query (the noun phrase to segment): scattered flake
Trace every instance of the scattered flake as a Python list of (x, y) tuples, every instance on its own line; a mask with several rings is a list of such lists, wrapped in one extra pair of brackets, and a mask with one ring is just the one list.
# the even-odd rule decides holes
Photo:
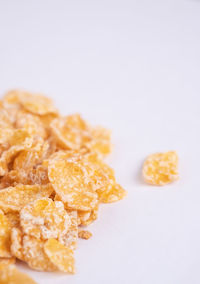
[(49, 258), (54, 265), (61, 271), (71, 273), (75, 273), (74, 260), (73, 254), (73, 250), (61, 244), (61, 243), (54, 239), (49, 239), (45, 244), (44, 249)]
[(92, 233), (86, 230), (79, 230), (78, 232), (78, 236), (79, 238), (87, 240), (91, 238), (92, 237)]
[(53, 190), (51, 185), (47, 185), (43, 186), (39, 185), (22, 185), (20, 184), (15, 187), (10, 187), (0, 190), (0, 207), (4, 212), (15, 211), (20, 211), (26, 204), (35, 200), (36, 199), (50, 196)]
[(176, 152), (174, 151), (169, 151), (171, 152), (162, 153), (158, 153), (148, 156), (144, 163), (143, 168), (143, 176), (145, 181), (150, 184), (157, 185), (164, 185), (172, 182), (178, 179), (178, 156)]

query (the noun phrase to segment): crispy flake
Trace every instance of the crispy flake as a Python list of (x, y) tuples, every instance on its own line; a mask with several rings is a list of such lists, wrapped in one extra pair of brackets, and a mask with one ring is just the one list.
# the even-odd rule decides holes
[(165, 185), (174, 181), (178, 179), (178, 156), (176, 152), (174, 151), (169, 151), (171, 152), (162, 153), (158, 153), (148, 156), (143, 165), (143, 176), (145, 181), (150, 184), (157, 185)]
[(39, 198), (46, 197), (50, 196), (53, 190), (51, 185), (47, 185), (43, 186), (39, 185), (22, 185), (20, 184), (15, 187), (10, 187), (0, 190), (0, 209), (1, 209), (6, 212), (13, 211), (20, 211), (26, 204), (35, 200)]
[(59, 239), (68, 232), (69, 227), (71, 224), (71, 220), (69, 216), (65, 210), (62, 201), (54, 201), (49, 198), (44, 198), (42, 199), (38, 199), (31, 203), (27, 205), (21, 210), (20, 215), (20, 223), (24, 234), (26, 234), (36, 238), (44, 239), (45, 240), (51, 238), (55, 238)]
[(75, 273), (74, 260), (73, 254), (73, 250), (61, 244), (61, 243), (54, 239), (49, 239), (45, 244), (44, 249), (49, 258), (54, 265), (61, 271), (71, 273)]

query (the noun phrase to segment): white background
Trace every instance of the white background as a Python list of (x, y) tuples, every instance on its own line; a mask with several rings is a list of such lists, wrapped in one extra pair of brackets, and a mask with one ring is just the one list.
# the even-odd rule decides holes
[[(145, 284), (200, 284), (200, 278), (200, 162), (200, 11), (200, 1), (196, 0), (122, 0), (64, 1), (34, 0), (30, 1), (12, 0), (0, 1), (0, 94), (11, 88), (21, 88), (36, 92), (42, 92), (52, 97), (63, 114), (79, 112), (93, 124), (101, 124), (113, 130), (114, 151), (109, 160), (111, 165), (115, 168), (118, 181), (128, 190), (128, 196), (124, 201), (114, 204), (101, 206), (99, 218), (90, 228), (94, 237), (88, 241), (80, 241), (76, 256), (77, 275), (71, 276), (62, 274), (33, 272), (25, 267), (21, 267), (30, 273), (39, 284), (62, 283), (78, 284), (124, 283)], [(151, 152), (176, 150), (180, 157), (180, 180), (176, 183), (162, 188), (145, 185), (141, 178), (141, 166), (144, 159)]]

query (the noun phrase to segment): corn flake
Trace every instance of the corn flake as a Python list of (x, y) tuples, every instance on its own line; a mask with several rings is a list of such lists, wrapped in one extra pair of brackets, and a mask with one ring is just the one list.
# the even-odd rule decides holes
[(74, 115), (68, 116), (64, 118), (58, 118), (52, 121), (51, 125), (50, 125), (52, 133), (54, 136), (58, 144), (59, 145), (65, 149), (69, 149), (76, 150), (80, 149), (86, 145), (91, 139), (91, 136), (89, 132), (89, 127), (83, 119), (77, 114), (78, 115)]
[(148, 156), (144, 163), (143, 168), (143, 176), (145, 181), (150, 184), (157, 185), (164, 185), (172, 182), (178, 179), (178, 156), (176, 152), (172, 151), (164, 153), (158, 153)]
[(54, 201), (49, 198), (44, 198), (42, 199), (38, 199), (31, 203), (27, 205), (21, 210), (20, 215), (20, 223), (24, 234), (26, 234), (36, 238), (43, 239), (45, 240), (51, 238), (62, 238), (67, 232), (71, 224), (71, 220), (69, 216), (65, 210), (62, 202), (58, 201)]
[(49, 258), (54, 265), (61, 271), (71, 273), (75, 273), (74, 260), (73, 254), (73, 250), (61, 244), (61, 243), (54, 239), (49, 239), (45, 244), (44, 249)]
[(1, 209), (6, 212), (15, 211), (19, 211), (28, 203), (33, 201), (38, 198), (47, 197), (51, 195), (52, 191), (52, 186), (50, 185), (43, 186), (39, 185), (22, 185), (20, 184), (15, 187), (10, 187), (0, 190), (0, 209)]
[(92, 139), (90, 143), (88, 143), (88, 147), (91, 151), (96, 152), (103, 155), (107, 155), (111, 152), (112, 148), (111, 139), (111, 132), (108, 130), (102, 127), (94, 127), (96, 128), (92, 129), (91, 136), (92, 134)]
[(19, 107), (23, 107), (26, 110), (34, 114), (43, 115), (50, 113), (56, 114), (57, 110), (54, 106), (51, 99), (48, 98), (42, 95), (36, 94), (31, 94), (25, 91), (14, 90), (9, 92), (4, 96), (3, 102), (6, 106), (10, 105), (14, 105)]
[(54, 156), (54, 159), (50, 160), (48, 170), (49, 175), (49, 179), (53, 186), (56, 192), (63, 202), (67, 203), (68, 207), (72, 209), (77, 209), (86, 211), (94, 208), (97, 203), (97, 195), (92, 188), (89, 183), (90, 179), (90, 175), (92, 174), (93, 169), (84, 167), (79, 163), (74, 162), (72, 158), (67, 160), (63, 159), (56, 159)]

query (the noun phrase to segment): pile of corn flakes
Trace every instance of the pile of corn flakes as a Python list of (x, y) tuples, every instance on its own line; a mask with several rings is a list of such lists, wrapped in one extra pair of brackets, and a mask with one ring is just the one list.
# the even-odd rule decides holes
[(18, 271), (14, 264), (17, 259), (25, 262), (33, 269), (41, 271), (61, 271), (71, 273), (75, 273), (74, 254), (78, 238), (89, 239), (92, 233), (83, 229), (97, 219), (99, 204), (118, 201), (126, 195), (125, 191), (116, 181), (113, 170), (103, 160), (111, 152), (110, 132), (102, 127), (93, 127), (83, 120), (79, 114), (70, 115), (65, 117), (61, 116), (50, 99), (42, 95), (33, 94), (23, 91), (15, 90), (7, 93), (0, 102), (0, 283), (36, 283), (27, 276)]

